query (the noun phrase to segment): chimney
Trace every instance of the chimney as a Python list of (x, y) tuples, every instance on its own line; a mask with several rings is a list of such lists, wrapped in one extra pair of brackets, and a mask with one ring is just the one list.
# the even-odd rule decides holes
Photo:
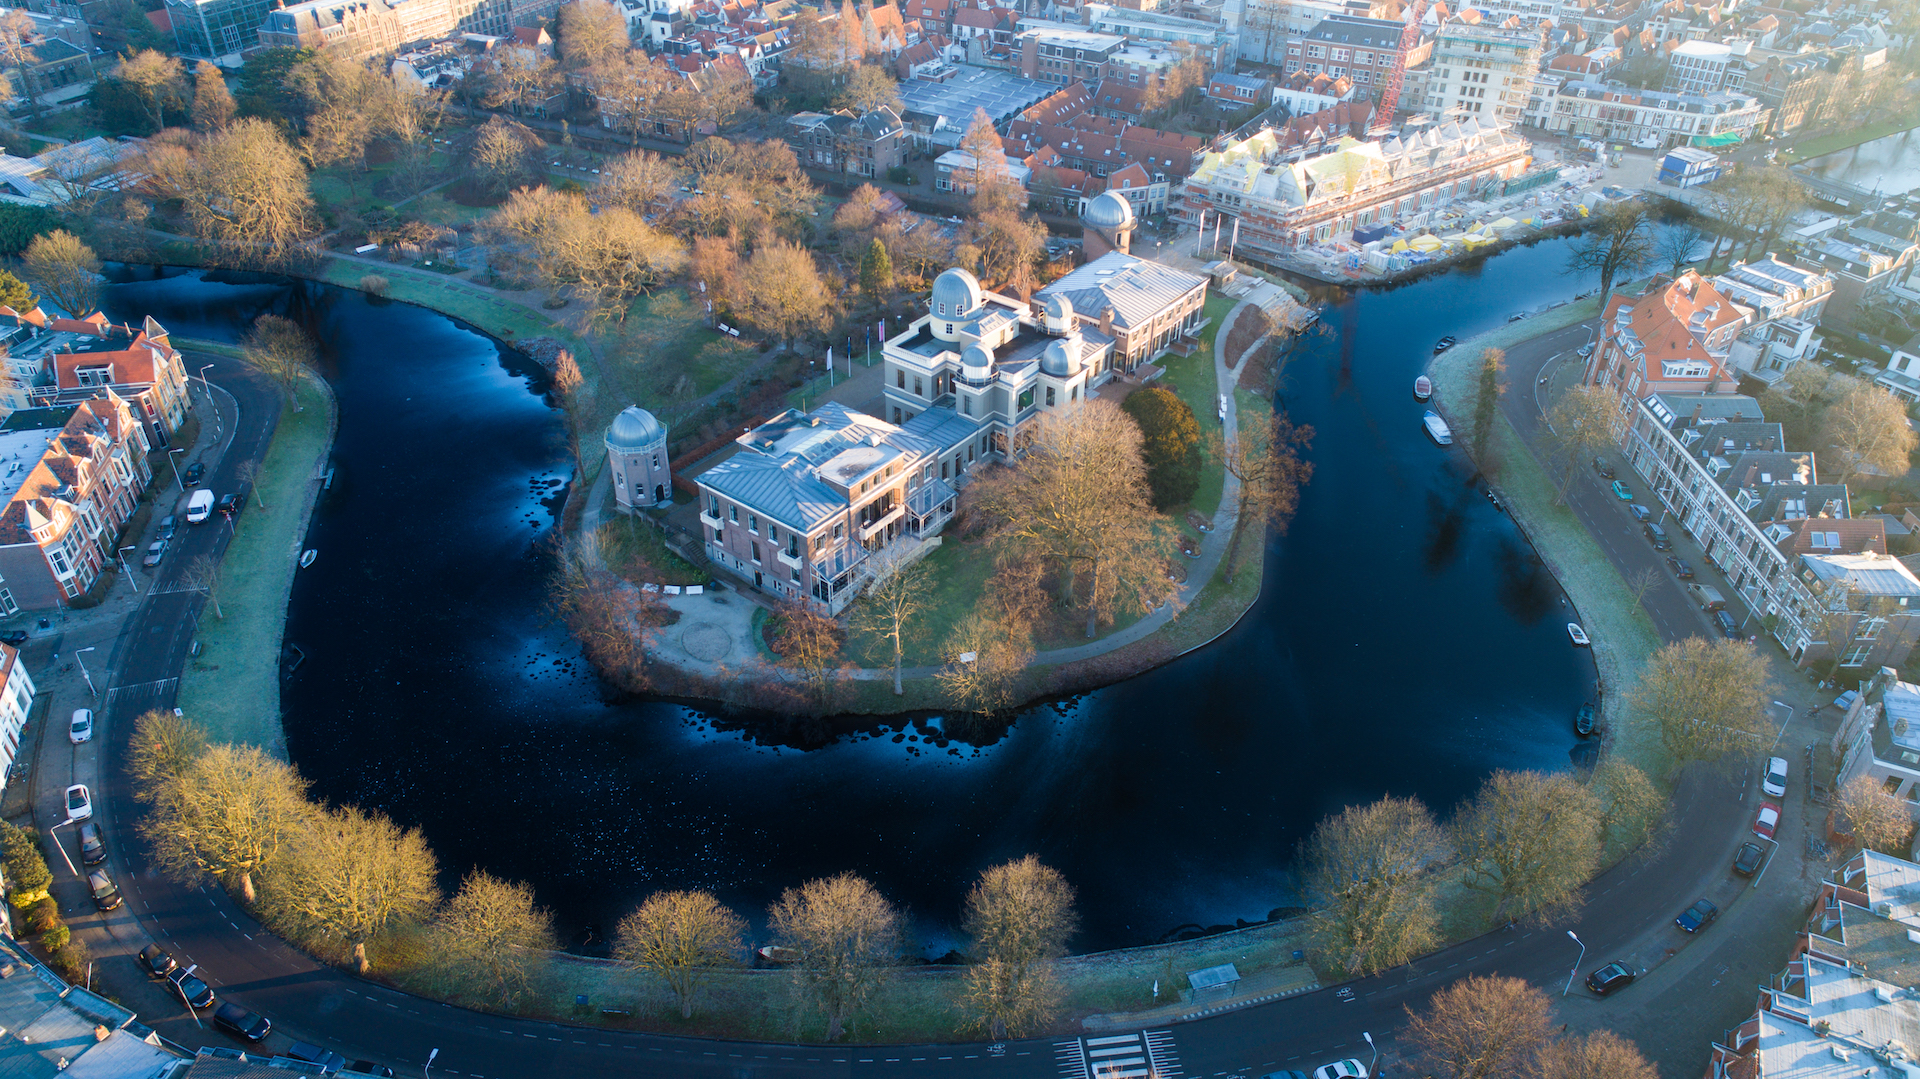
[(1703, 411), (1703, 404), (1697, 402), (1689, 422), (1693, 425), (1697, 425), (1701, 418)]
[(1113, 308), (1109, 304), (1102, 311), (1099, 324), (1099, 330), (1103, 335), (1111, 338), (1113, 334)]

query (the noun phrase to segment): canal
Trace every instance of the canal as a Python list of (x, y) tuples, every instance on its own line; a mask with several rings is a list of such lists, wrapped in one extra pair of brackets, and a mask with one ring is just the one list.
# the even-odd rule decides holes
[(1902, 194), (1920, 188), (1920, 129), (1909, 129), (1830, 154), (1822, 155), (1796, 167), (1827, 179), (1840, 181), (1886, 195)]
[(1569, 719), (1595, 687), (1591, 658), (1567, 645), (1564, 597), (1511, 522), (1489, 504), (1462, 453), (1426, 439), (1410, 386), (1442, 333), (1466, 337), (1593, 285), (1562, 276), (1568, 241), (1555, 239), (1396, 289), (1332, 294), (1324, 325), (1288, 353), (1279, 400), (1297, 420), (1315, 425), (1314, 476), (1289, 537), (1269, 547), (1263, 598), (1234, 631), (1212, 646), (1119, 686), (1027, 709), (1004, 737), (987, 747), (941, 747), (907, 719), (875, 721), (873, 732), (808, 752), (759, 744), (700, 711), (658, 701), (611, 699), (542, 606), (551, 537), (569, 464), (557, 415), (545, 404), (541, 371), (474, 330), (433, 312), (316, 284), (242, 275), (120, 269), (107, 295), (115, 320), (151, 314), (179, 335), (235, 340), (259, 312), (286, 312), (315, 330), (341, 406), (335, 489), (322, 500), (306, 544), (322, 554), (295, 582), (286, 634), (308, 657), (282, 691), (289, 753), (321, 797), (378, 808), (426, 832), (451, 883), (473, 866), (532, 882), (571, 933), (607, 926), (656, 888), (708, 888), (758, 923), (778, 891), (815, 875), (856, 870), (909, 910), (926, 955), (953, 948), (963, 895), (980, 868), (1032, 851), (1063, 871), (1081, 892), (1080, 951), (1150, 942), (1186, 926), (1233, 925), (1290, 905), (1293, 849), (1325, 813), (1388, 793), (1421, 795), (1443, 816), (1493, 768), (1566, 768), (1576, 747)]

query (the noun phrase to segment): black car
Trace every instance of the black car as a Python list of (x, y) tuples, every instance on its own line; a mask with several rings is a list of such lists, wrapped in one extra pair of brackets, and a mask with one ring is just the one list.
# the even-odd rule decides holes
[(105, 871), (96, 870), (88, 875), (87, 881), (92, 898), (98, 911), (105, 912), (119, 908), (123, 902), (123, 898)]
[(220, 1004), (211, 1017), (215, 1025), (238, 1037), (255, 1042), (261, 1041), (271, 1032), (272, 1024), (268, 1019), (230, 1002)]
[(91, 821), (80, 824), (78, 831), (82, 864), (89, 867), (101, 864), (106, 860), (107, 854), (98, 825)]
[(138, 958), (144, 969), (153, 976), (164, 976), (175, 970), (177, 965), (171, 955), (156, 945), (148, 945), (141, 950)]
[(248, 494), (245, 490), (229, 494), (222, 497), (216, 507), (222, 515), (230, 518), (236, 516), (247, 504)]
[(395, 1075), (394, 1071), (389, 1067), (362, 1060), (353, 1062), (347, 1070), (357, 1073), (394, 1079)]
[(338, 1053), (306, 1043), (296, 1041), (290, 1045), (285, 1054), (287, 1057), (304, 1062), (317, 1064), (329, 1072), (337, 1071), (345, 1067), (347, 1060)]
[(1765, 850), (1759, 843), (1747, 842), (1740, 847), (1733, 862), (1734, 871), (1743, 876), (1751, 877), (1758, 871), (1765, 859)]
[(1637, 979), (1638, 973), (1626, 964), (1616, 961), (1592, 972), (1586, 980), (1586, 984), (1589, 990), (1600, 996), (1606, 996), (1629, 985)]
[(182, 476), (182, 481), (185, 486), (190, 487), (198, 486), (205, 474), (207, 468), (204, 464), (196, 462), (188, 467)]
[(167, 974), (167, 980), (172, 983), (178, 992), (196, 1009), (204, 1009), (212, 1006), (217, 1001), (214, 992), (204, 981), (195, 975), (198, 966), (181, 969), (176, 969)]
[(1690, 565), (1684, 560), (1674, 556), (1670, 556), (1665, 560), (1678, 579), (1685, 580), (1692, 580), (1694, 575)]
[(1593, 467), (1596, 472), (1601, 478), (1611, 480), (1615, 478), (1615, 472), (1607, 462), (1601, 457), (1594, 457), (1592, 463)]
[(1725, 638), (1736, 640), (1740, 638), (1738, 624), (1731, 614), (1723, 609), (1712, 611), (1713, 619)]
[(1689, 933), (1695, 933), (1704, 928), (1717, 918), (1719, 911), (1716, 905), (1704, 898), (1699, 900), (1675, 919), (1675, 924)]
[(0, 634), (0, 642), (16, 647), (26, 642), (30, 636), (27, 630), (16, 630)]

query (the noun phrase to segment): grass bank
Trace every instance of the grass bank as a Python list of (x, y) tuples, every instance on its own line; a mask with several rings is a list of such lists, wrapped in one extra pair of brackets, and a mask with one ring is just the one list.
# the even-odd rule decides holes
[(1783, 164), (1792, 164), (1849, 148), (1890, 135), (1916, 128), (1911, 116), (1903, 116), (1871, 124), (1863, 125), (1828, 135), (1802, 141), (1779, 152), (1779, 159)]
[[(283, 408), (248, 507), (233, 524), (234, 536), (221, 562), (217, 595), (220, 614), (210, 602), (199, 617), (197, 637), (203, 651), (182, 671), (179, 706), (206, 727), (213, 741), (254, 744), (284, 758), (286, 749), (280, 722), (279, 671), (287, 599), (310, 514), (315, 472), (330, 450), (335, 420), (335, 400), (317, 378), (304, 379), (297, 395), (302, 411)], [(202, 527), (230, 527), (217, 519)]]

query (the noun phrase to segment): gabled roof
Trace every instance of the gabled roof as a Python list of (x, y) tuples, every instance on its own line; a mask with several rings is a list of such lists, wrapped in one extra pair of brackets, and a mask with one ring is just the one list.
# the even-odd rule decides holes
[(1145, 324), (1183, 296), (1206, 285), (1207, 278), (1116, 251), (1089, 262), (1037, 292), (1037, 296), (1063, 295), (1071, 302), (1077, 315), (1097, 320), (1108, 306), (1113, 308), (1115, 326), (1127, 329)]
[(804, 414), (792, 409), (739, 437), (742, 450), (696, 477), (699, 483), (790, 529), (805, 534), (847, 509), (847, 496), (827, 481), (851, 479), (896, 460), (912, 461), (933, 452), (935, 448), (890, 423), (834, 402)]

